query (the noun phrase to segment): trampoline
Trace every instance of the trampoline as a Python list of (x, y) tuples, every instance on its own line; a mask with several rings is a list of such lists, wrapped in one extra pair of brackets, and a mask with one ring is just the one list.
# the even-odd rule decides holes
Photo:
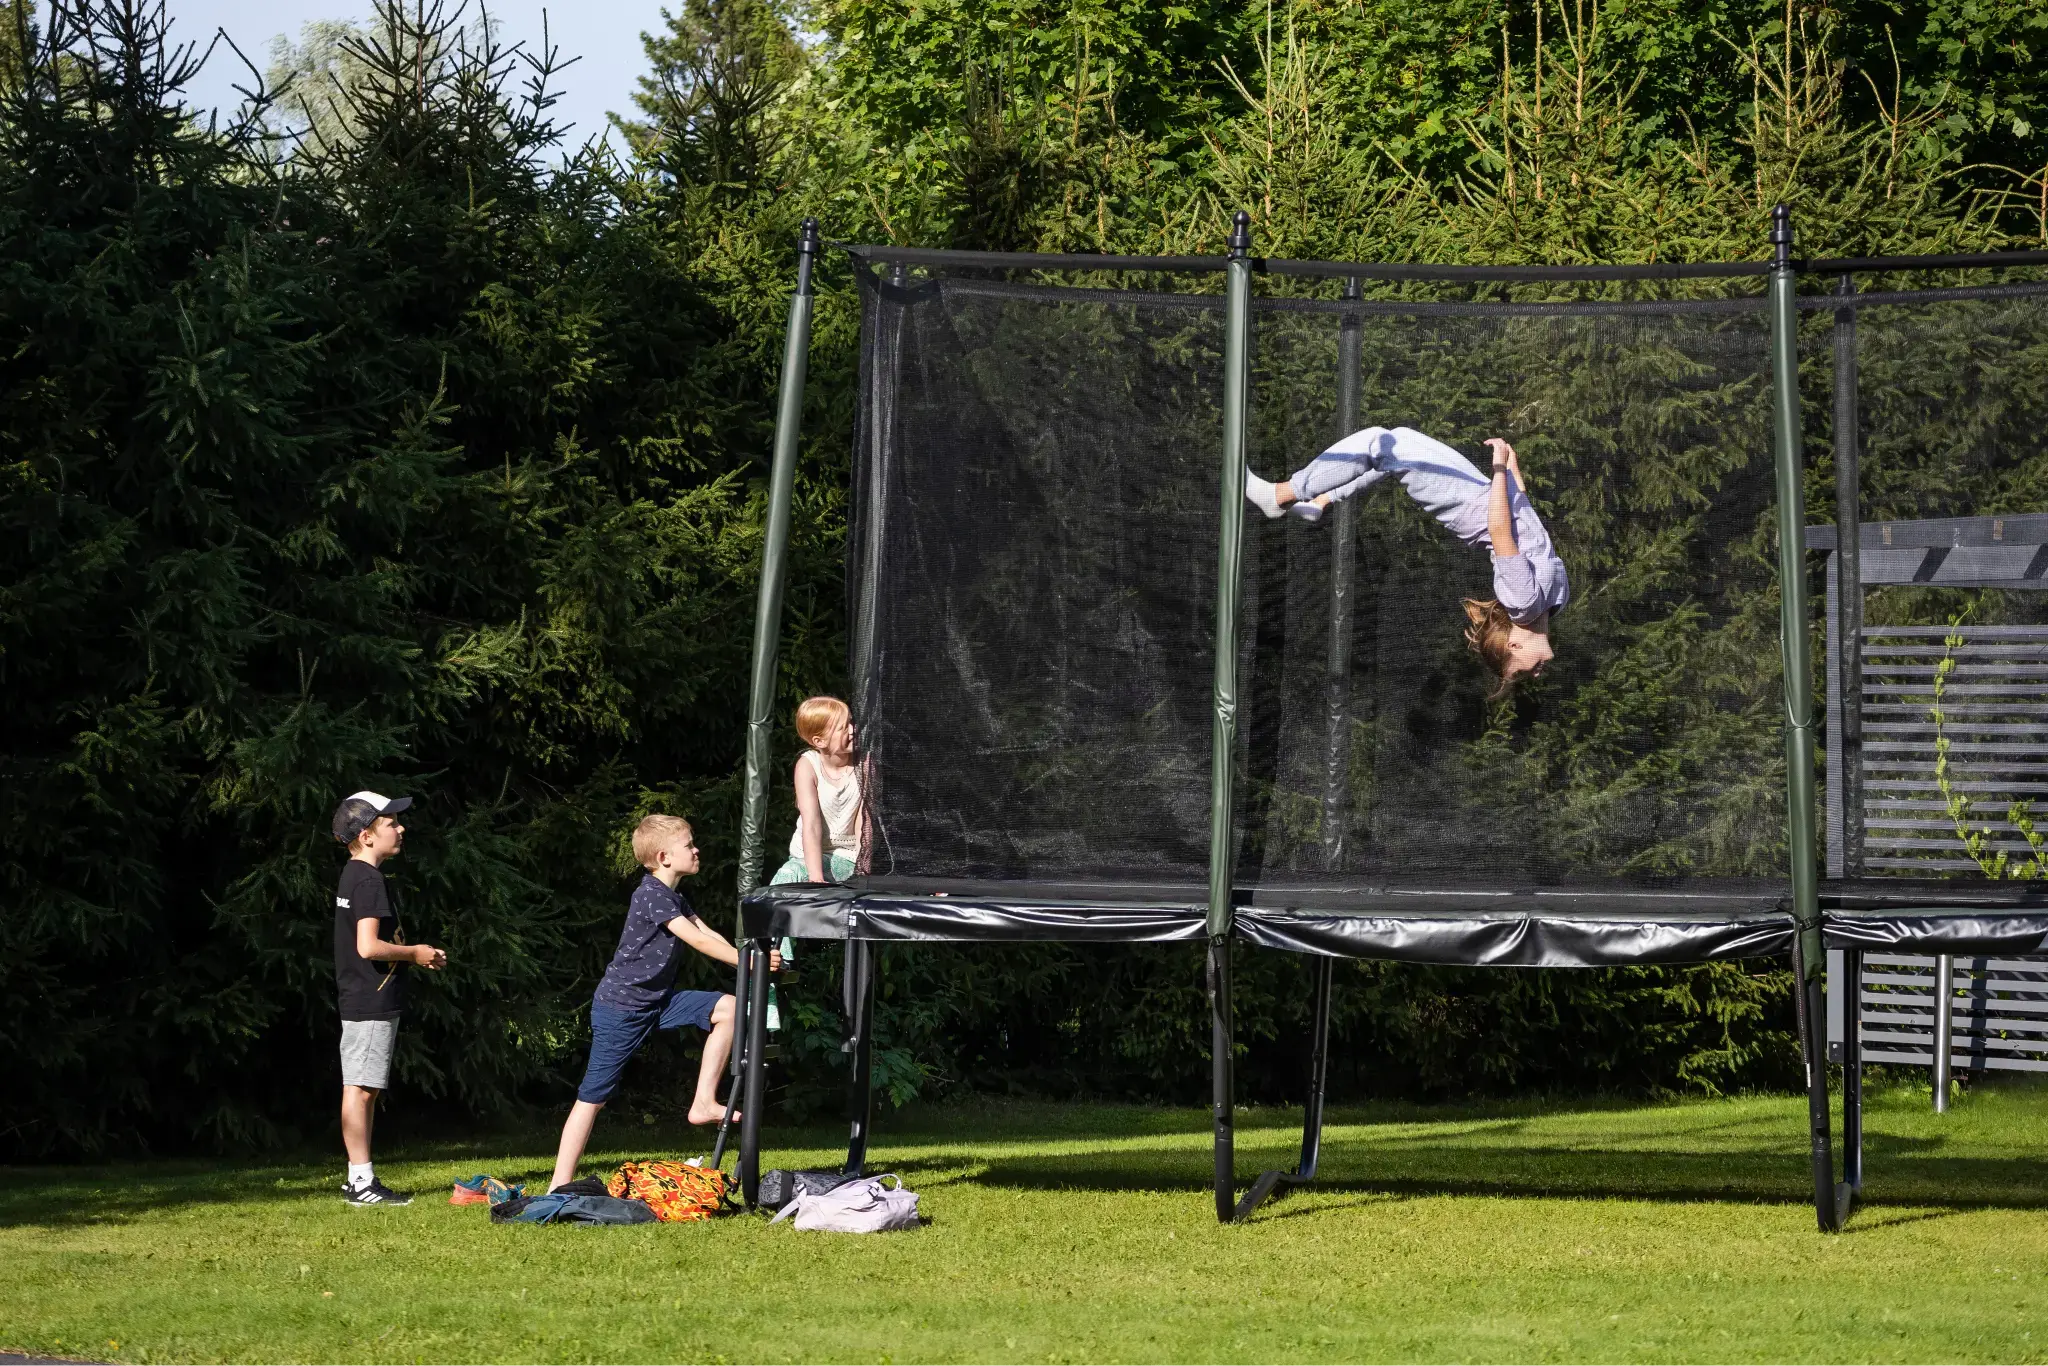
[[(785, 358), (756, 631), (741, 858), (741, 1189), (757, 1191), (766, 1062), (767, 945), (781, 937), (843, 941), (853, 1110), (848, 1169), (866, 1158), (875, 944), (886, 942), (1194, 943), (1207, 953), (1218, 1218), (1236, 1219), (1317, 1169), (1334, 959), (1513, 968), (1790, 959), (1807, 1081), (1816, 1219), (1839, 1228), (1860, 1184), (1860, 1112), (1851, 1103), (1839, 1179), (1822, 1047), (1825, 950), (2048, 953), (2048, 897), (1928, 843), (1891, 862), (1823, 855), (1818, 726), (1829, 724), (1827, 837), (1841, 848), (1845, 793), (1869, 778), (1853, 744), (1879, 723), (1856, 644), (1885, 623), (1942, 627), (1968, 584), (1930, 579), (1865, 603), (1862, 523), (1978, 513), (2048, 437), (2048, 286), (2022, 281), (1859, 292), (1856, 282), (2048, 264), (2048, 253), (1800, 262), (1781, 207), (1768, 262), (1498, 269), (1256, 259), (1243, 213), (1225, 258), (1046, 256), (847, 246), (863, 309), (848, 551), (849, 667), (870, 824), (851, 882), (761, 887), (780, 607), (818, 236), (806, 223)], [(1504, 696), (1465, 644), (1466, 602), (1492, 597), (1490, 556), (1387, 477), (1310, 518), (1265, 516), (1245, 498), (1247, 470), (1276, 481), (1364, 426), (1418, 429), (1468, 455), (1494, 434), (1516, 443), (1529, 498), (1570, 573), (1570, 599), (1550, 620), (1556, 658)], [(1313, 958), (1309, 1091), (1298, 1165), (1239, 1182), (1233, 1152), (1232, 956), (1252, 950)], [(1967, 668), (1948, 659), (1943, 775), (1938, 826), (1956, 780), (1995, 785), (2007, 755), (1970, 749)], [(1835, 474), (1835, 522), (1806, 528), (1809, 463)], [(1969, 608), (2002, 619), (2031, 610), (2010, 593)], [(1884, 702), (1923, 727), (1926, 697)], [(1811, 642), (1826, 620), (1827, 666), (1816, 679)], [(1999, 719), (2008, 728), (2048, 721), (2047, 708)]]

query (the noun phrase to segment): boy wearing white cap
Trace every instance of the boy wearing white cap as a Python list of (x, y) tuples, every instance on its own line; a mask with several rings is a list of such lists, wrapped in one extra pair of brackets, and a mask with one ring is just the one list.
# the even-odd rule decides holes
[(376, 1179), (370, 1156), (376, 1097), (387, 1087), (398, 1023), (404, 1004), (402, 966), (409, 963), (436, 970), (445, 966), (446, 954), (435, 946), (404, 944), (395, 902), (379, 865), (400, 852), (405, 828), (394, 818), (411, 805), (411, 799), (362, 791), (344, 800), (333, 814), (332, 833), (350, 851), (336, 891), (335, 959), (342, 1030), (340, 1053), (342, 1069), (341, 1127), (349, 1167), (342, 1194), (351, 1206), (410, 1204), (410, 1196), (389, 1189)]

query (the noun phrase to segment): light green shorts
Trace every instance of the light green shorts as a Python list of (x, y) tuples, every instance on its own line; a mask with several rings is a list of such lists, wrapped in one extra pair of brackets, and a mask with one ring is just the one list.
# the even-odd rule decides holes
[[(771, 877), (770, 884), (775, 885), (808, 881), (808, 872), (803, 857), (791, 856)], [(854, 874), (854, 861), (848, 856), (833, 851), (827, 857), (827, 873), (831, 882), (845, 882)]]
[[(809, 876), (803, 857), (792, 856), (771, 876), (770, 885), (806, 882)], [(827, 872), (832, 882), (844, 882), (854, 874), (854, 861), (848, 856), (834, 852), (827, 855)], [(770, 988), (768, 1029), (780, 1030), (779, 1005), (775, 990)], [(796, 957), (794, 944), (790, 938), (783, 938), (780, 948), (786, 965), (793, 965)]]

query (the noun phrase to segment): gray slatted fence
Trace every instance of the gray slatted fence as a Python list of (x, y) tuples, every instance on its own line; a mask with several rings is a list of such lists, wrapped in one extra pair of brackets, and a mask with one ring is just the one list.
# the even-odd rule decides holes
[[(1833, 526), (1809, 528), (1808, 545), (1827, 554), (1827, 827), (1829, 876), (1982, 876), (1936, 778), (1935, 679), (1944, 657), (1956, 661), (1943, 692), (1941, 733), (1949, 740), (1950, 792), (1968, 800), (1964, 828), (1981, 833), (1987, 851), (2030, 864), (2035, 848), (2010, 811), (2015, 802), (2040, 805), (2040, 834), (2048, 837), (2048, 626), (1863, 626), (1862, 593), (1844, 591)], [(1863, 1061), (1934, 1067), (1938, 1032), (1949, 1037), (1949, 1065), (1955, 1069), (2048, 1071), (2048, 959), (1939, 959), (1930, 956), (1866, 953), (1854, 995)], [(1862, 524), (1857, 569), (1862, 587), (1914, 584), (2039, 590), (2048, 586), (2048, 515)], [(1843, 954), (1829, 953), (1828, 1033), (1831, 1057), (1841, 1058), (1850, 1008)], [(1950, 972), (1947, 1020), (1938, 1018), (1942, 967)]]
[[(2048, 1071), (2048, 961), (2033, 959), (1956, 959), (1952, 961), (1949, 997), (1952, 1069)], [(1929, 1066), (1934, 1060), (1939, 990), (1937, 959), (1919, 956), (1866, 953), (1858, 1002), (1864, 1061)]]
[[(1988, 832), (1988, 847), (2021, 861), (2030, 855), (2029, 843), (2007, 817), (2010, 803), (2048, 801), (2048, 627), (1865, 627), (1862, 650), (1862, 868), (1928, 876), (1951, 871), (1983, 875), (1957, 830), (1935, 776), (1937, 729), (1933, 717), (1935, 675), (1944, 657), (1952, 655), (1956, 665), (1944, 691), (1942, 730), (1949, 743), (1951, 791), (1972, 803), (1967, 827)], [(1943, 643), (1953, 633), (1964, 641), (1952, 650)]]

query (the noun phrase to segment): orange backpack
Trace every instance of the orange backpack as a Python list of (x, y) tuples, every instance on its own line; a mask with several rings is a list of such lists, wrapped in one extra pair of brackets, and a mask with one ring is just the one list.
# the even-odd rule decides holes
[(730, 1211), (731, 1197), (724, 1172), (675, 1161), (626, 1162), (607, 1180), (607, 1191), (614, 1197), (639, 1200), (650, 1206), (659, 1222), (703, 1221)]

